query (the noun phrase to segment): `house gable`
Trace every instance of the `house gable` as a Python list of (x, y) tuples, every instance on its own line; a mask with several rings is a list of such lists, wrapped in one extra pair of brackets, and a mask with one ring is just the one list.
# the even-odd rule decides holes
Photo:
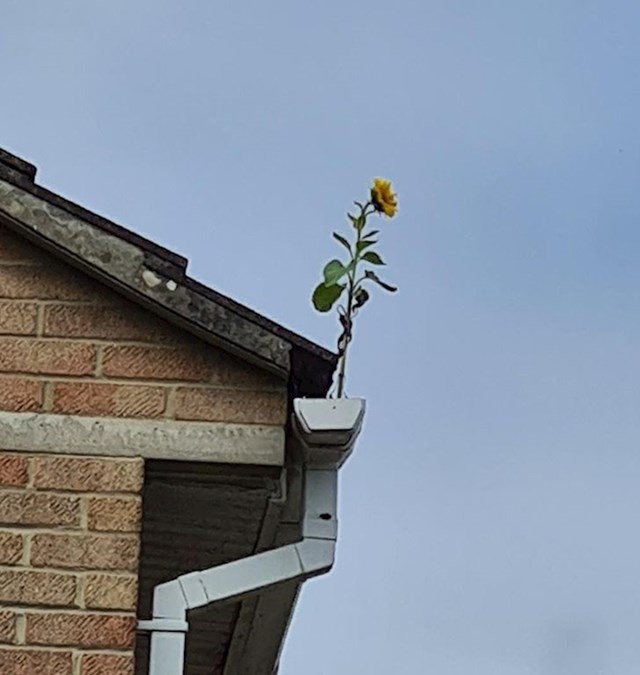
[(0, 149), (0, 222), (123, 294), (204, 340), (287, 379), (292, 396), (324, 396), (331, 384), (337, 361), (336, 355), (250, 309), (189, 277), (186, 259), (50, 191), (35, 183), (36, 167)]
[[(285, 450), (288, 406), (294, 397), (324, 396), (331, 383), (337, 356), (186, 276), (186, 259), (34, 183), (36, 167), (0, 149), (0, 672), (74, 674), (144, 675), (147, 671), (148, 637), (139, 634), (134, 658), (136, 618), (148, 618), (154, 585), (187, 571), (231, 561), (300, 538), (302, 475), (295, 453)], [(290, 618), (300, 581), (239, 601), (192, 611), (186, 658), (187, 675), (273, 671)]]
[[(110, 673), (121, 675), (146, 672), (146, 641), (139, 639), (137, 661), (134, 657), (136, 620), (148, 608), (152, 586), (195, 565), (227, 561), (252, 552), (263, 533), (271, 499), (279, 495), (288, 395), (283, 379), (203, 341), (153, 314), (0, 225), (0, 672)], [(42, 447), (34, 432), (46, 420), (85, 420), (95, 432), (95, 424), (154, 424), (153, 429), (231, 429), (231, 435), (252, 429), (263, 440), (272, 428), (279, 452), (234, 457), (250, 467), (207, 464), (216, 459), (215, 443), (194, 459), (199, 463), (145, 461), (125, 448), (89, 455), (79, 447), (59, 447), (48, 432), (43, 434), (49, 445)], [(192, 640), (202, 640), (190, 651), (188, 673), (198, 673), (223, 663), (240, 609), (240, 603), (194, 616)], [(31, 433), (19, 448), (2, 415), (29, 421)], [(272, 466), (254, 465), (259, 456)], [(243, 453), (242, 434), (237, 448)]]
[(169, 419), (283, 426), (286, 412), (286, 388), (281, 380), (182, 331), (45, 253), (0, 226), (0, 380), (0, 410), (131, 418)]

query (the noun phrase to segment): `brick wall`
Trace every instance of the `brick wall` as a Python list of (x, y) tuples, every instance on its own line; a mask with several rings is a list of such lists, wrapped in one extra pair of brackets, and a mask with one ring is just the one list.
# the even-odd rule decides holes
[(0, 673), (18, 675), (130, 675), (134, 667), (132, 651), (135, 635), (137, 592), (137, 574), (143, 467), (141, 459), (125, 459), (0, 453)]
[(181, 420), (283, 425), (286, 413), (286, 395), (281, 382), (222, 351), (204, 344), (50, 257), (0, 227), (0, 410), (139, 418), (167, 418)]
[[(180, 420), (283, 425), (286, 413), (286, 393), (282, 382), (183, 333), (0, 227), (0, 411)], [(143, 462), (136, 459), (0, 452), (0, 673), (16, 675), (131, 675), (133, 668)]]

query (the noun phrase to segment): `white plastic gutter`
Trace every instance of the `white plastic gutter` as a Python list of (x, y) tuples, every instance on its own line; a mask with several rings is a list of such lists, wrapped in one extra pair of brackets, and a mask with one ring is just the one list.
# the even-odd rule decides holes
[(205, 570), (188, 573), (155, 587), (153, 595), (152, 619), (138, 621), (138, 631), (151, 632), (149, 675), (184, 675), (186, 633), (189, 629), (187, 614), (189, 610), (224, 601), (236, 600), (288, 581), (302, 581), (329, 572), (334, 562), (337, 533), (337, 490), (338, 470), (351, 453), (363, 421), (365, 402), (361, 399), (296, 399), (294, 403), (293, 430), (302, 447), (305, 467), (304, 480), (302, 539), (298, 542)]

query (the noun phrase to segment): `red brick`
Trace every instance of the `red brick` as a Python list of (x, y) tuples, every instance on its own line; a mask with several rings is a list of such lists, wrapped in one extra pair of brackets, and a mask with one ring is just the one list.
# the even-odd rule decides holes
[(141, 499), (137, 497), (93, 497), (88, 499), (88, 526), (89, 530), (109, 532), (136, 532), (140, 530), (141, 512)]
[(56, 567), (66, 569), (76, 569), (136, 571), (138, 562), (138, 537), (134, 535), (112, 534), (93, 535), (89, 534), (51, 534), (37, 533), (33, 535), (31, 546), (31, 564), (35, 567)]
[(38, 381), (19, 378), (0, 378), (0, 410), (16, 412), (29, 412), (40, 411), (42, 404), (42, 395), (43, 383)]
[(0, 672), (4, 675), (72, 675), (72, 651), (59, 651), (37, 650), (18, 648), (6, 649), (0, 649)]
[(252, 364), (230, 355), (220, 350), (215, 350), (209, 346), (208, 351), (209, 357), (213, 362), (211, 376), (208, 383), (218, 386), (259, 389), (275, 389), (284, 390), (286, 385), (274, 375), (256, 367)]
[(179, 349), (160, 347), (155, 347), (112, 345), (105, 348), (103, 354), (103, 375), (108, 376), (114, 376), (126, 378), (168, 380), (207, 381), (211, 377), (212, 369), (202, 352), (188, 349)]
[(60, 413), (101, 416), (157, 418), (163, 414), (165, 403), (164, 389), (157, 387), (119, 385), (106, 383), (56, 382), (53, 388), (53, 412)]
[(12, 532), (0, 532), (0, 564), (11, 565), (17, 564), (21, 561), (23, 550), (23, 539), (20, 534)]
[(134, 641), (136, 620), (134, 616), (108, 615), (92, 613), (77, 613), (71, 614), (60, 612), (56, 613), (26, 613), (26, 639), (28, 644), (33, 645), (70, 646), (83, 648), (110, 649), (132, 649)]
[(73, 606), (76, 592), (76, 580), (74, 576), (56, 573), (27, 570), (0, 570), (0, 603), (9, 604), (51, 606)]
[(50, 336), (96, 338), (114, 340), (123, 340), (153, 342), (175, 341), (179, 335), (178, 330), (139, 308), (122, 301), (116, 306), (75, 305), (50, 305), (45, 309), (44, 334)]
[(20, 372), (40, 374), (89, 375), (93, 373), (95, 365), (95, 349), (92, 345), (54, 340), (41, 340), (25, 338), (4, 337), (0, 339), (0, 372)]
[(134, 675), (134, 659), (133, 655), (93, 654), (84, 654), (81, 659), (80, 664), (80, 675)]
[(143, 459), (120, 459), (67, 456), (38, 456), (33, 459), (34, 484), (35, 488), (88, 492), (126, 492), (139, 493), (142, 487), (143, 473)]
[(84, 596), (86, 608), (93, 609), (129, 610), (135, 612), (137, 601), (137, 576), (131, 575), (89, 574), (86, 580)]
[(103, 372), (105, 376), (157, 380), (194, 381), (215, 384), (221, 386), (228, 386), (262, 388), (272, 388), (282, 385), (274, 376), (210, 346), (195, 342), (188, 342), (179, 348), (146, 346), (114, 345), (105, 348), (103, 358)]
[[(37, 326), (37, 315), (38, 309), (36, 304), (32, 303), (0, 301), (0, 334), (13, 335), (35, 335)], [(2, 293), (2, 289), (0, 289), (0, 296)]]
[(26, 456), (19, 454), (14, 454), (0, 453), (0, 486), (22, 486), (26, 485), (28, 478), (28, 460)]
[(46, 266), (0, 265), (0, 295), (7, 299), (77, 300), (90, 300), (98, 296), (101, 291), (100, 287), (92, 280), (76, 272), (68, 267), (62, 266), (53, 261), (47, 261)]
[(54, 495), (21, 490), (14, 490), (10, 491), (0, 491), (0, 524), (7, 525), (75, 526), (79, 525), (80, 513), (80, 505), (78, 497), (62, 495)]
[(0, 643), (7, 644), (14, 643), (16, 638), (16, 616), (14, 612), (8, 611), (0, 611)]
[(182, 387), (177, 389), (175, 401), (175, 419), (203, 421), (277, 425), (283, 425), (286, 420), (286, 409), (287, 405), (285, 393), (277, 392), (258, 392), (243, 390), (204, 388), (192, 388)]

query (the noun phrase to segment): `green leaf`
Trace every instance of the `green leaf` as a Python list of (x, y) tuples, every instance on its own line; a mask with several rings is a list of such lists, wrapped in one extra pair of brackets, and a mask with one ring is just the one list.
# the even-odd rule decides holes
[(369, 232), (363, 235), (362, 234), (362, 239), (369, 239), (379, 234), (380, 230), (373, 230)]
[(327, 285), (323, 282), (321, 282), (314, 291), (312, 297), (312, 302), (316, 310), (320, 312), (328, 312), (339, 298), (346, 286), (339, 284)]
[(362, 257), (362, 259), (372, 264), (377, 265), (386, 265), (382, 259), (379, 254), (373, 251), (367, 251)]
[(353, 225), (355, 229), (359, 231), (362, 230), (366, 222), (366, 218), (362, 215), (353, 220)]
[(323, 272), (324, 282), (326, 286), (334, 285), (340, 278), (347, 274), (348, 270), (339, 260), (333, 259), (325, 266)]
[(362, 240), (356, 243), (356, 253), (358, 254), (360, 253), (367, 248), (377, 243), (377, 241), (362, 241)]
[(349, 252), (350, 254), (351, 252), (351, 247), (347, 239), (335, 232), (333, 232), (333, 237), (344, 246), (346, 247)]
[(365, 273), (365, 277), (373, 281), (386, 290), (390, 292), (397, 292), (397, 287), (392, 286), (382, 281), (373, 271), (367, 270)]

